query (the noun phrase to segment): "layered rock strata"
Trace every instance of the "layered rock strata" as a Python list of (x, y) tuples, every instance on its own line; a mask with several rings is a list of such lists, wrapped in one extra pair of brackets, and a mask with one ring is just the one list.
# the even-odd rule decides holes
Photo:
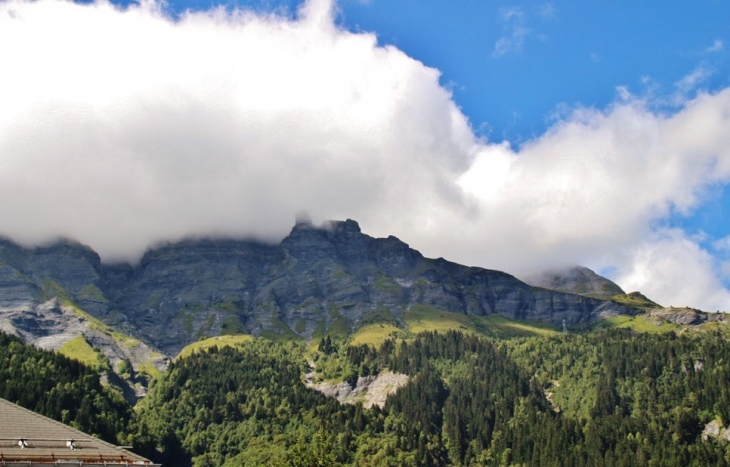
[(160, 246), (147, 252), (138, 265), (104, 265), (92, 250), (74, 242), (63, 242), (43, 248), (25, 249), (7, 241), (0, 242), (0, 326), (28, 338), (64, 332), (42, 324), (49, 314), (38, 315), (39, 306), (53, 299), (64, 301), (172, 356), (188, 344), (204, 337), (225, 334), (247, 333), (275, 338), (299, 336), (306, 338), (330, 332), (347, 332), (374, 314), (386, 312), (399, 322), (405, 310), (416, 304), (427, 305), (444, 310), (482, 316), (497, 314), (514, 319), (540, 320), (570, 326), (620, 314), (634, 314), (638, 311), (615, 302), (533, 287), (504, 272), (460, 265), (443, 259), (428, 259), (396, 237), (374, 238), (362, 233), (355, 220), (329, 222), (317, 228), (308, 222), (298, 222), (287, 237), (277, 244), (243, 240), (208, 239), (188, 240)]

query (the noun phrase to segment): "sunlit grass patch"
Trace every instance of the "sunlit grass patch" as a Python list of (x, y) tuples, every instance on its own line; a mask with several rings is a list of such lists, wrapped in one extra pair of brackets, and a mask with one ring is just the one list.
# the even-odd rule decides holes
[(615, 295), (611, 297), (612, 301), (628, 306), (636, 308), (644, 309), (648, 309), (661, 308), (661, 305), (654, 302), (638, 292), (631, 292), (633, 293)]
[(560, 333), (553, 324), (536, 321), (513, 320), (499, 315), (494, 314), (487, 317), (476, 317), (480, 324), (479, 329), (487, 328), (487, 334), (491, 333), (495, 337), (505, 338), (516, 337), (543, 336), (549, 336), (556, 335)]
[(501, 338), (554, 335), (558, 333), (554, 325), (535, 321), (516, 321), (495, 314), (485, 317), (445, 311), (434, 307), (422, 305), (415, 305), (404, 313), (403, 319), (411, 333), (417, 333), (427, 331), (441, 332), (451, 330), (474, 333), (490, 337)]
[(65, 356), (76, 360), (90, 367), (97, 369), (101, 369), (103, 365), (103, 355), (91, 346), (83, 335), (81, 335), (64, 344), (59, 350), (59, 353)]
[(474, 322), (471, 317), (466, 314), (446, 311), (429, 305), (414, 305), (403, 313), (403, 321), (407, 326), (409, 332), (414, 333), (429, 331), (434, 331), (438, 332), (452, 330), (456, 330), (476, 332), (476, 327)]
[(623, 315), (607, 318), (598, 323), (600, 327), (631, 329), (638, 332), (649, 333), (661, 333), (674, 331), (679, 332), (683, 327), (650, 315), (645, 315), (641, 315), (633, 316)]
[[(159, 378), (162, 374), (154, 365), (150, 359), (144, 362), (140, 372), (147, 376), (151, 378)], [(153, 358), (159, 356), (159, 354), (153, 354)]]
[(386, 340), (390, 338), (401, 338), (405, 336), (404, 331), (391, 324), (385, 323), (375, 323), (363, 326), (354, 333), (350, 342), (350, 345), (356, 346), (366, 344), (372, 345), (378, 347)]
[(213, 347), (237, 346), (237, 345), (254, 340), (254, 337), (250, 335), (224, 335), (222, 336), (217, 336), (208, 338), (191, 344), (182, 349), (182, 351), (174, 358), (177, 359), (186, 357), (197, 351), (204, 350)]

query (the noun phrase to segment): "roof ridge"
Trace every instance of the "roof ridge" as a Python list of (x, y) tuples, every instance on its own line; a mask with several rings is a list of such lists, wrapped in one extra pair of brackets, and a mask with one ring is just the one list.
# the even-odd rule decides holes
[[(28, 409), (5, 399), (0, 398), (0, 406), (4, 405), (9, 409), (14, 410), (45, 424), (50, 424), (62, 430), (72, 436), (65, 438), (66, 441), (72, 440), (79, 441), (84, 441), (88, 440), (94, 443), (98, 443), (111, 450), (119, 454), (120, 458), (123, 456), (130, 462), (144, 461), (149, 463), (150, 461), (142, 456), (124, 449), (111, 443), (84, 432), (66, 424)], [(23, 439), (31, 440), (35, 438), (22, 436), (24, 434), (19, 432), (18, 440)]]
[(59, 426), (63, 428), (77, 433), (82, 437), (86, 437), (101, 441), (107, 444), (111, 444), (104, 441), (89, 434), (76, 429), (68, 425), (51, 418), (43, 415), (19, 405), (5, 399), (0, 398), (0, 403), (3, 403), (9, 406), (13, 409), (25, 412), (30, 415), (47, 423), (52, 423)]

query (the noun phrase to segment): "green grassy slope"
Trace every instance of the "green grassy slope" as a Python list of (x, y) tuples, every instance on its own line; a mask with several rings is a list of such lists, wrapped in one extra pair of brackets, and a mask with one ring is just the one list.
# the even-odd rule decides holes
[(208, 349), (212, 347), (216, 347), (220, 348), (229, 346), (234, 347), (238, 346), (243, 343), (253, 341), (254, 337), (250, 335), (224, 335), (222, 336), (211, 337), (191, 344), (182, 349), (175, 359), (184, 358), (189, 356), (196, 352)]

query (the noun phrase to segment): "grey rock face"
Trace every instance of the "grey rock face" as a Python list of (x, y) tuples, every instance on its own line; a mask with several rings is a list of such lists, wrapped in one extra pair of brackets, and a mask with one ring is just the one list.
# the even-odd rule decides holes
[(382, 408), (385, 404), (387, 397), (395, 392), (401, 387), (407, 384), (409, 377), (404, 374), (388, 372), (379, 373), (377, 376), (360, 376), (353, 388), (348, 382), (334, 383), (321, 382), (319, 383), (314, 383), (308, 380), (304, 383), (309, 387), (314, 389), (329, 397), (335, 398), (342, 403), (351, 404), (362, 403), (364, 408), (369, 409), (376, 405)]
[(0, 290), (2, 290), (2, 294), (0, 294), (0, 307), (8, 309), (20, 309), (25, 308), (38, 299), (41, 294), (34, 282), (26, 276), (16, 269), (6, 264), (0, 264)]
[[(71, 341), (81, 337), (100, 354), (106, 356), (113, 368), (124, 360), (129, 361), (137, 371), (154, 367), (160, 372), (166, 368), (165, 357), (143, 342), (117, 333), (93, 317), (104, 319), (109, 317), (114, 303), (106, 297), (108, 288), (98, 255), (89, 248), (74, 242), (63, 241), (52, 245), (34, 249), (24, 249), (6, 240), (0, 240), (0, 330), (20, 337), (26, 342), (48, 350), (58, 350)], [(138, 396), (145, 391), (143, 386), (138, 388)]]
[(714, 439), (726, 442), (730, 441), (730, 428), (723, 427), (722, 423), (718, 420), (713, 420), (707, 424), (703, 430), (702, 435), (702, 440), (706, 442), (708, 438), (714, 438)]
[(0, 240), (0, 310), (29, 310), (53, 298), (68, 300), (93, 313), (103, 315), (107, 310), (107, 300), (102, 291), (104, 284), (98, 255), (86, 246), (71, 241), (60, 241), (52, 245), (31, 249), (22, 248), (7, 240)]
[(496, 314), (515, 319), (530, 319), (570, 325), (589, 322), (619, 313), (634, 314), (638, 311), (612, 302), (532, 287), (507, 273), (464, 266), (441, 259), (427, 259), (396, 237), (374, 238), (362, 233), (356, 221), (330, 222), (319, 228), (302, 219), (279, 245), (240, 240), (188, 240), (161, 246), (146, 252), (139, 265), (102, 265), (97, 254), (82, 245), (66, 242), (27, 251), (8, 242), (0, 242), (0, 317), (12, 309), (31, 311), (40, 304), (55, 297), (65, 299), (102, 320), (135, 335), (168, 355), (174, 355), (186, 345), (202, 337), (247, 332), (255, 335), (311, 337), (315, 332), (345, 332), (384, 307), (399, 321), (404, 311), (419, 303), (449, 311), (482, 316)]
[(694, 326), (703, 324), (709, 322), (726, 322), (726, 313), (707, 313), (694, 309), (680, 307), (682, 308), (667, 307), (669, 308), (660, 308), (654, 309), (647, 313), (646, 319), (653, 324), (660, 325), (666, 322), (684, 326)]

